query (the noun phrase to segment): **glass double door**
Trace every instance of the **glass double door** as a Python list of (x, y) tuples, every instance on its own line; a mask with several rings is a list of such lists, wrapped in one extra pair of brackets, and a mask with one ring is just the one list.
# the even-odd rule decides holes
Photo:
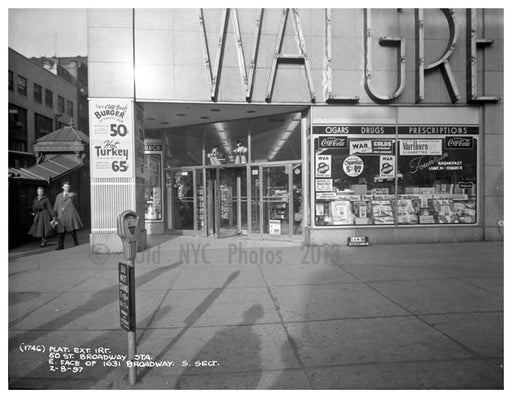
[(302, 234), (302, 168), (300, 162), (281, 165), (263, 165), (251, 167), (251, 232), (266, 238), (288, 238)]
[(225, 168), (215, 168), (207, 170), (208, 176), (209, 194), (210, 202), (208, 206), (210, 210), (209, 223), (211, 227), (208, 234), (216, 233), (219, 238), (238, 235), (247, 235), (247, 167), (227, 167)]
[(169, 182), (172, 186), (172, 225), (171, 230), (193, 230), (197, 235), (224, 237), (240, 235), (248, 235), (252, 237), (284, 239), (302, 234), (303, 227), (302, 188), (302, 168), (300, 163), (289, 163), (272, 165), (256, 165), (237, 167), (218, 167), (174, 170), (170, 173), (172, 177)]

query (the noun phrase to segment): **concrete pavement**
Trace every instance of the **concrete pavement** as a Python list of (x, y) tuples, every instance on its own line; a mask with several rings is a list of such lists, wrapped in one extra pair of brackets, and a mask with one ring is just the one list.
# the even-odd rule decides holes
[[(367, 248), (321, 247), (306, 248), (291, 242), (255, 241), (237, 238), (203, 239), (181, 236), (162, 236), (150, 238), (150, 248), (139, 254), (136, 266), (138, 350), (142, 364), (163, 366), (140, 368), (137, 388), (152, 389), (494, 389), (503, 388), (503, 244), (495, 242), (372, 246)], [(99, 359), (88, 367), (78, 356), (89, 349), (92, 354), (101, 347), (113, 354), (126, 355), (126, 333), (119, 326), (117, 263), (123, 259), (121, 255), (90, 255), (88, 245), (84, 244), (58, 252), (49, 248), (32, 253), (22, 248), (10, 253), (9, 279), (9, 383), (11, 388), (73, 389), (92, 388), (110, 389), (127, 388), (127, 363)], [(49, 346), (77, 349), (72, 358), (62, 351), (49, 363)], [(64, 353), (72, 362), (69, 369), (54, 369), (64, 363)]]

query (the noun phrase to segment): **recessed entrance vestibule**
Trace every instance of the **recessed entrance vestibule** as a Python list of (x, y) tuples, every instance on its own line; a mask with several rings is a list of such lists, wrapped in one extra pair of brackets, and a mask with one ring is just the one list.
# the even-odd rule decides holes
[[(304, 145), (307, 127), (305, 120), (307, 113), (299, 110), (297, 106), (272, 106), (278, 113), (270, 113), (270, 106), (249, 106), (223, 105), (210, 109), (211, 115), (201, 117), (216, 121), (202, 122), (196, 118), (195, 124), (182, 124), (181, 119), (187, 110), (190, 114), (206, 112), (204, 105), (186, 105), (172, 118), (176, 104), (143, 104), (146, 151), (146, 210), (162, 216), (162, 232), (219, 238), (237, 236), (291, 240), (302, 240), (306, 208), (302, 205), (306, 166)], [(155, 232), (156, 219), (153, 214), (147, 214), (146, 225), (151, 218), (151, 226)], [(162, 178), (150, 175), (158, 167), (161, 171)], [(161, 167), (153, 160), (161, 154)], [(156, 203), (162, 203), (162, 209), (155, 213)], [(147, 186), (160, 181), (161, 187)], [(221, 113), (229, 119), (218, 120)], [(172, 127), (157, 127), (159, 124)], [(161, 196), (161, 201), (154, 199)]]

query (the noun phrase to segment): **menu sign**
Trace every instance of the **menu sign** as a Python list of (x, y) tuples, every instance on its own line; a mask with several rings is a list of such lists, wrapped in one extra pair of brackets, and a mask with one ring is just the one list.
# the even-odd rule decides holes
[(90, 101), (89, 108), (90, 113), (89, 117), (91, 129), (90, 134), (91, 173), (92, 177), (111, 178), (130, 178), (134, 177), (134, 166), (133, 111), (132, 109), (133, 105), (131, 101), (119, 99), (115, 100), (94, 99)]

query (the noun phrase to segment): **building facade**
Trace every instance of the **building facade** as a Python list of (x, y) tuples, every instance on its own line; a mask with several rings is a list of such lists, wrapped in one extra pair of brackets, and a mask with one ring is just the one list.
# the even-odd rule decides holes
[(92, 9), (88, 11), (91, 190), (91, 247), (93, 251), (121, 251), (121, 243), (116, 234), (116, 215), (129, 208), (145, 219), (146, 234), (176, 233), (218, 237), (244, 235), (254, 238), (301, 240), (308, 244), (346, 244), (348, 237), (366, 236), (374, 243), (498, 240), (503, 238), (503, 10), (483, 9), (159, 9)]
[(60, 77), (53, 74), (36, 63), (28, 59), (9, 47), (8, 67), (9, 83), (8, 89), (9, 107), (9, 167), (26, 167), (35, 162), (33, 147), (36, 140), (65, 125), (72, 124), (77, 125), (77, 94), (76, 87), (71, 83)]
[(54, 74), (61, 77), (75, 85), (77, 92), (77, 125), (78, 129), (88, 135), (88, 82), (87, 57), (79, 56), (74, 57), (47, 57), (31, 58), (36, 62)]

